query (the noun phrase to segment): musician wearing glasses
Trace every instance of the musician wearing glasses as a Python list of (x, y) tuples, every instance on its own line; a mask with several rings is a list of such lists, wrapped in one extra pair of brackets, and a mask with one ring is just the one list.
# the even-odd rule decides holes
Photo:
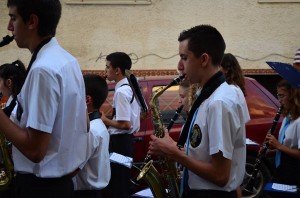
[[(140, 126), (140, 107), (134, 96), (134, 93), (125, 75), (125, 70), (130, 70), (132, 63), (130, 58), (125, 52), (115, 52), (110, 54), (106, 58), (106, 64), (105, 73), (109, 81), (116, 81), (115, 91), (113, 99), (113, 105), (114, 111), (112, 119), (108, 119), (103, 113), (101, 118), (107, 127), (110, 134), (110, 140), (109, 151), (121, 154), (133, 158), (134, 149), (133, 134), (139, 130)], [(108, 197), (113, 198), (129, 197), (130, 193), (129, 191), (130, 177), (130, 169), (122, 165), (115, 163), (111, 163), (111, 179), (108, 186)]]
[[(193, 198), (200, 197), (237, 197), (236, 189), (242, 182), (245, 172), (246, 150), (245, 125), (245, 118), (243, 112), (247, 111), (245, 100), (241, 100), (235, 90), (225, 82), (225, 78), (220, 70), (220, 65), (225, 49), (225, 43), (222, 36), (217, 29), (209, 25), (199, 25), (182, 32), (179, 37), (179, 53), (182, 64), (178, 64), (178, 70), (182, 72), (191, 83), (199, 83), (200, 89), (200, 93), (190, 110), (189, 115), (177, 144), (178, 148), (172, 138), (166, 133), (162, 139), (152, 135), (152, 140), (149, 147), (149, 154), (166, 156), (178, 162), (184, 166), (184, 172), (180, 190), (183, 197)], [(180, 151), (186, 143), (186, 152)]]
[(13, 145), (12, 154), (16, 176), (14, 180), (14, 196), (20, 198), (34, 198), (73, 197), (74, 189), (72, 177), (87, 158), (88, 126), (85, 98), (85, 90), (84, 81), (78, 61), (69, 53), (61, 47), (55, 37), (56, 30), (61, 14), (61, 4), (59, 0), (7, 0), (8, 12), (10, 18), (8, 24), (8, 30), (11, 31), (19, 48), (26, 48), (33, 54), (28, 66), (24, 84), (17, 98), (18, 105), (13, 111), (10, 117), (13, 122), (0, 110), (0, 130)]
[(268, 155), (275, 154), (275, 162), (276, 172), (274, 182), (279, 183), (300, 186), (300, 121), (300, 90), (291, 86), (284, 78), (278, 83), (277, 88), (277, 95), (280, 103), (283, 107), (283, 113), (284, 117), (279, 133), (278, 140), (274, 135), (268, 134), (266, 137), (266, 142), (269, 144)]

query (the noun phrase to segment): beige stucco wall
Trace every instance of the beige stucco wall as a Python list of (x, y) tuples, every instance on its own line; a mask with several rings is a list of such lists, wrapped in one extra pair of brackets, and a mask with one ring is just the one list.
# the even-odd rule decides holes
[[(300, 3), (272, 3), (262, 4), (254, 0), (152, 0), (152, 5), (69, 5), (62, 1), (63, 12), (57, 33), (57, 38), (63, 47), (79, 59), (82, 70), (103, 70), (105, 63), (105, 55), (115, 51), (124, 51), (132, 54), (135, 63), (132, 68), (136, 70), (151, 69), (175, 69), (179, 58), (176, 54), (178, 50), (177, 37), (182, 30), (200, 24), (210, 24), (216, 27), (223, 35), (227, 45), (226, 51), (232, 53), (238, 57), (243, 69), (270, 69), (264, 61), (278, 61), (291, 63), (296, 49), (300, 47)], [(14, 42), (7, 46), (0, 48), (0, 64), (20, 59), (28, 64), (30, 57), (29, 51), (25, 49), (19, 49)], [(6, 28), (8, 20), (8, 11), (6, 5), (6, 0), (0, 0), (0, 38), (10, 33)]]

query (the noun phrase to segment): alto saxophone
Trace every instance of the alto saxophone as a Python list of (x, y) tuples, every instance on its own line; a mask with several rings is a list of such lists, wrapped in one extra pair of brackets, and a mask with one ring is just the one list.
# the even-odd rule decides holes
[[(7, 142), (5, 137), (1, 132), (0, 134), (0, 191), (8, 189), (14, 175), (14, 169), (13, 162), (12, 162), (10, 154), (9, 154)], [(1, 102), (2, 96), (2, 95), (1, 93), (0, 100)]]
[[(179, 186), (180, 174), (179, 174), (174, 161), (169, 159), (168, 157), (159, 157), (159, 164), (161, 168), (161, 175), (153, 165), (153, 160), (151, 160), (151, 156), (147, 155), (144, 161), (144, 165), (141, 170), (138, 176), (137, 175), (137, 180), (144, 179), (149, 186), (155, 198), (167, 198), (165, 197), (174, 198), (180, 198)], [(157, 104), (157, 100), (160, 95), (170, 87), (179, 84), (185, 76), (181, 76), (174, 79), (170, 84), (155, 91), (151, 97), (149, 105), (152, 112), (152, 120), (154, 128), (154, 135), (160, 138), (164, 137), (165, 133), (165, 128), (162, 121), (160, 112)]]

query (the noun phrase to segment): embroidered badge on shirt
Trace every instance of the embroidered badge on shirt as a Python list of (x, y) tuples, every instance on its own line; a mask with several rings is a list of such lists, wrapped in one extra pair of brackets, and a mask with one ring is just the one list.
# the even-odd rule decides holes
[(190, 137), (190, 145), (194, 148), (198, 146), (199, 146), (200, 142), (201, 144), (202, 137), (202, 133), (200, 128), (199, 125), (195, 124), (193, 127), (191, 136)]

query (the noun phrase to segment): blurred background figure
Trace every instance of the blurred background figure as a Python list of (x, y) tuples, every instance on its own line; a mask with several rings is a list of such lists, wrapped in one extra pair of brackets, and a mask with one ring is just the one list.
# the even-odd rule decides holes
[[(19, 60), (18, 60), (11, 63), (7, 63), (0, 66), (0, 92), (7, 100), (4, 106), (3, 110), (8, 117), (9, 117), (16, 104), (16, 99), (17, 95), (20, 91), (25, 79), (25, 75), (26, 71), (24, 64)], [(0, 191), (0, 197), (10, 197), (12, 188), (8, 187), (7, 189), (3, 190)], [(7, 142), (6, 141), (9, 152), (11, 155), (11, 144)], [(1, 154), (0, 156), (0, 167), (2, 167), (3, 163), (3, 159)]]
[(221, 71), (224, 73), (226, 82), (229, 84), (237, 86), (240, 88), (244, 95), (245, 96), (246, 96), (245, 81), (243, 73), (240, 65), (235, 56), (230, 53), (225, 53), (227, 54), (224, 54), (221, 64)]
[(183, 105), (183, 111), (187, 113), (188, 113), (188, 112), (190, 108), (189, 99), (188, 100), (189, 96), (189, 88), (190, 86), (188, 81), (186, 80), (184, 80), (180, 83), (178, 91), (179, 97), (179, 104), (182, 105)]
[(8, 98), (8, 99), (5, 105), (5, 113), (9, 116), (14, 107), (16, 103), (16, 98), (18, 94), (20, 91), (25, 79), (25, 75), (26, 71), (24, 64), (19, 60), (17, 60), (12, 63), (7, 63), (0, 66), (0, 92), (3, 96)]
[[(225, 77), (226, 82), (232, 86), (237, 92), (240, 98), (242, 98), (246, 96), (245, 80), (244, 77), (241, 67), (235, 56), (230, 53), (226, 53), (223, 57), (221, 64), (221, 68), (220, 68), (223, 73)], [(248, 119), (244, 120), (245, 124), (250, 120), (250, 117), (249, 112), (244, 112), (244, 116)], [(240, 188), (238, 188), (237, 191), (238, 198), (242, 198), (242, 193)]]
[[(284, 117), (279, 133), (278, 140), (274, 135), (268, 134), (265, 141), (269, 143), (268, 154), (276, 153), (275, 160), (275, 165), (276, 169), (275, 176), (273, 182), (284, 184), (300, 186), (300, 123), (300, 105), (299, 101), (300, 95), (300, 90), (291, 86), (284, 78), (278, 83), (277, 88), (277, 96), (281, 105), (283, 106), (283, 111), (282, 113)], [(292, 196), (291, 194), (283, 195), (285, 194), (272, 193), (270, 197), (300, 197), (299, 190), (296, 196)]]
[(90, 131), (88, 134), (88, 144), (89, 146), (88, 153), (89, 151), (88, 158), (83, 168), (79, 171), (75, 177), (73, 177), (75, 192), (75, 198), (99, 198), (103, 197), (102, 191), (108, 184), (110, 179), (111, 173), (109, 155), (109, 135), (108, 131), (106, 127), (101, 119), (101, 114), (99, 111), (100, 108), (105, 101), (107, 97), (108, 93), (108, 86), (105, 80), (101, 76), (94, 74), (85, 74), (84, 78), (86, 93), (86, 102), (90, 123)]

